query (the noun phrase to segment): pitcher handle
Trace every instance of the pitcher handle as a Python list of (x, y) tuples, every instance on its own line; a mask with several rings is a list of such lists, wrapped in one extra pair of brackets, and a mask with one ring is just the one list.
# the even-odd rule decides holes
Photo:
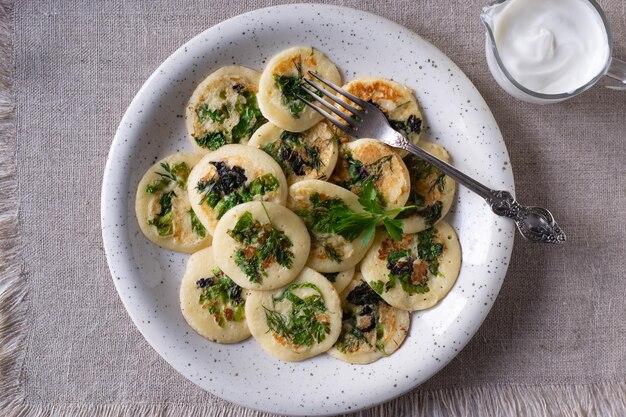
[(624, 61), (614, 57), (612, 57), (605, 76), (620, 83), (614, 83), (606, 86), (606, 88), (614, 89), (619, 90), (626, 90), (626, 61)]

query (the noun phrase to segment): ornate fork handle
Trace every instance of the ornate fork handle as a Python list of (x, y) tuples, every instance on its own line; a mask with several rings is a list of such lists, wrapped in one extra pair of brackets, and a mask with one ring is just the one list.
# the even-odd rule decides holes
[(450, 165), (411, 143), (402, 134), (397, 134), (398, 138), (394, 141), (396, 146), (406, 150), (425, 160), (461, 184), (483, 197), (494, 213), (513, 220), (523, 237), (533, 242), (554, 243), (560, 243), (565, 242), (566, 236), (555, 221), (552, 215), (547, 209), (539, 207), (527, 207), (519, 204), (508, 191), (494, 190), (489, 188)]

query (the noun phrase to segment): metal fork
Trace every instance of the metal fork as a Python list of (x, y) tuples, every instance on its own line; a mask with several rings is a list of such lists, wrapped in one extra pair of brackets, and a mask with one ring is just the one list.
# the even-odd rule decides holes
[[(383, 112), (373, 104), (365, 101), (342, 89), (338, 86), (310, 71), (309, 75), (320, 81), (324, 86), (305, 77), (304, 80), (312, 89), (304, 85), (301, 87), (311, 96), (297, 95), (301, 100), (318, 112), (342, 131), (355, 138), (375, 138), (393, 147), (403, 149), (421, 158), (483, 198), (495, 214), (512, 219), (523, 237), (533, 242), (556, 243), (565, 242), (566, 236), (547, 209), (539, 207), (529, 207), (520, 205), (508, 191), (491, 189), (431, 154), (416, 146), (400, 133), (392, 128)], [(325, 86), (345, 97), (356, 105), (352, 105), (329, 91)], [(324, 97), (346, 110), (343, 110), (323, 99)]]

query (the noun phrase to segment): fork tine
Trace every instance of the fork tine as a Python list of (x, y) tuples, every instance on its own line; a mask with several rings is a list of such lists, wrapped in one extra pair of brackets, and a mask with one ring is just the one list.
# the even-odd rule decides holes
[(316, 84), (307, 78), (303, 78), (304, 81), (311, 86), (335, 103), (346, 109), (354, 115), (355, 114), (361, 116), (362, 112), (349, 104), (343, 101), (338, 99), (336, 96), (325, 89), (318, 84)]
[(338, 93), (348, 98), (357, 104), (362, 107), (368, 104), (368, 103), (352, 94), (349, 93), (333, 83), (323, 78), (312, 71), (308, 71), (308, 75), (309, 74), (317, 79)]
[(323, 116), (325, 118), (345, 133), (352, 136), (352, 126), (343, 124), (337, 120), (330, 114), (326, 111), (320, 107), (316, 105), (304, 97), (298, 94), (296, 94), (297, 97)]
[(357, 127), (358, 121), (341, 111), (336, 107), (324, 100), (313, 91), (303, 86), (302, 89), (307, 92), (313, 97), (317, 99), (318, 102), (331, 111), (336, 115), (341, 118), (352, 127)]

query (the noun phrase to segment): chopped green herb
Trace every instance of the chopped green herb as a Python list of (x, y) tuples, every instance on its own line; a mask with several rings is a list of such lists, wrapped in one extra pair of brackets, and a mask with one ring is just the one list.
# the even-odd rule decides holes
[(197, 106), (196, 113), (198, 117), (200, 123), (205, 123), (208, 119), (215, 123), (220, 123), (229, 117), (229, 112), (225, 103), (222, 107), (218, 109), (210, 109), (206, 103)]
[(191, 220), (192, 231), (198, 235), (199, 236), (203, 238), (206, 236), (206, 230), (205, 228), (199, 220), (196, 215), (193, 209), (189, 209), (189, 213)]
[(227, 140), (223, 132), (219, 131), (209, 132), (204, 135), (205, 136), (199, 137), (194, 137), (194, 139), (199, 146), (206, 149), (211, 150), (215, 150), (226, 144), (227, 144)]
[(242, 288), (236, 284), (217, 267), (212, 272), (214, 276), (207, 278), (202, 278), (196, 282), (196, 287), (200, 290), (199, 303), (213, 315), (216, 322), (222, 328), (227, 321), (242, 322), (245, 318), (245, 302), (242, 296)]
[(330, 282), (335, 283), (339, 272), (335, 272), (333, 273), (322, 273)]
[[(199, 146), (210, 150), (214, 150), (228, 143), (240, 143), (249, 139), (252, 134), (262, 125), (268, 121), (263, 116), (259, 108), (256, 96), (253, 92), (247, 90), (242, 86), (238, 84), (232, 87), (237, 93), (237, 97), (234, 106), (234, 111), (238, 117), (238, 122), (230, 132), (224, 129), (224, 125), (229, 125), (225, 121), (233, 117), (233, 109), (232, 104), (223, 104), (220, 108), (214, 109), (210, 109), (207, 104), (201, 104), (195, 109), (200, 123), (210, 120), (214, 123), (219, 124), (218, 130), (209, 131), (202, 134), (194, 135), (194, 139)], [(220, 98), (226, 99), (226, 92), (220, 92)]]
[(350, 303), (357, 306), (372, 305), (381, 303), (382, 301), (379, 295), (372, 291), (372, 289), (367, 283), (363, 282), (351, 290), (349, 294), (347, 295), (346, 300)]
[(369, 283), (372, 288), (376, 293), (380, 295), (381, 294), (384, 292), (384, 284), (382, 281), (378, 280), (377, 281), (373, 281)]
[(331, 260), (337, 263), (341, 263), (343, 259), (339, 251), (329, 243), (325, 243), (323, 246), (324, 251), (327, 257)]
[(394, 155), (386, 155), (373, 162), (366, 164), (359, 160), (354, 158), (351, 152), (346, 151), (345, 158), (346, 158), (348, 174), (348, 181), (338, 181), (338, 185), (351, 190), (355, 190), (358, 195), (368, 182), (375, 183), (383, 173), (384, 165), (389, 163), (391, 167), (391, 161)]
[(319, 170), (322, 165), (319, 148), (316, 146), (310, 146), (302, 142), (302, 133), (282, 131), (280, 135), (280, 140), (275, 142), (268, 143), (263, 147), (264, 151), (277, 161), (286, 172), (301, 176), (306, 174), (307, 170)]
[(217, 177), (209, 180), (197, 182), (196, 188), (197, 194), (203, 194), (200, 204), (206, 203), (211, 207), (215, 209), (217, 219), (220, 219), (228, 210), (237, 205), (246, 202), (252, 201), (256, 195), (264, 195), (278, 189), (279, 183), (276, 177), (272, 174), (266, 174), (256, 178), (247, 186), (244, 185), (247, 180), (244, 169), (238, 166), (231, 167), (220, 161), (210, 163), (216, 167), (217, 173)]
[[(317, 286), (311, 283), (290, 284), (279, 297), (273, 297), (273, 305), (287, 301), (291, 303), (290, 311), (286, 314), (282, 314), (277, 311), (269, 309), (264, 306), (266, 321), (269, 329), (295, 346), (311, 346), (315, 343), (321, 343), (330, 332), (330, 324), (322, 293)], [(310, 288), (316, 293), (302, 298), (295, 294), (296, 289)]]
[(406, 249), (402, 249), (389, 253), (387, 260), (387, 268), (390, 272), (388, 277), (390, 278), (385, 285), (385, 291), (391, 288), (395, 287), (396, 280), (400, 282), (403, 290), (409, 295), (420, 294), (428, 292), (429, 288), (427, 284), (414, 283), (412, 278), (414, 273), (414, 263), (416, 260), (411, 254), (410, 250)]
[(342, 352), (355, 352), (360, 350), (364, 344), (371, 350), (378, 350), (384, 353), (384, 327), (382, 321), (380, 306), (386, 304), (371, 286), (364, 282), (363, 281), (348, 293), (346, 300), (347, 301), (343, 307), (342, 330), (335, 347)]
[[(389, 123), (393, 129), (401, 133), (407, 137), (412, 133), (420, 134), (422, 127), (422, 120), (414, 115), (410, 115), (406, 121), (402, 121), (392, 120), (387, 117)], [(387, 116), (387, 114), (384, 115)]]
[(178, 187), (185, 189), (188, 176), (191, 170), (185, 162), (180, 162), (173, 165), (166, 163), (161, 163), (160, 165), (166, 172), (155, 172), (160, 178), (154, 181), (146, 187), (146, 192), (152, 194), (162, 190), (168, 186), (171, 182), (175, 182)]
[(245, 212), (239, 219), (233, 228), (226, 233), (242, 246), (235, 253), (235, 262), (252, 283), (260, 283), (267, 274), (266, 269), (274, 262), (286, 268), (292, 268), (294, 254), (289, 248), (294, 245), (284, 232), (277, 229), (270, 224), (262, 224), (252, 216), (251, 212)]
[[(389, 118), (389, 116), (386, 111), (382, 109), (379, 105), (375, 103), (371, 100), (367, 101), (372, 104), (382, 111), (390, 125), (393, 129), (399, 132), (408, 137), (410, 133), (415, 133), (419, 134), (422, 130), (422, 120), (414, 115), (410, 115), (406, 121), (393, 120)], [(404, 102), (397, 106), (396, 105), (396, 109), (408, 103), (409, 102)]]
[(148, 224), (156, 227), (159, 235), (163, 237), (172, 235), (173, 231), (173, 226), (172, 222), (173, 218), (172, 213), (172, 198), (177, 196), (174, 191), (170, 191), (161, 195), (159, 200), (160, 210), (156, 217), (148, 220)]
[(260, 111), (256, 95), (249, 91), (243, 91), (238, 98), (238, 102), (235, 106), (235, 110), (239, 115), (239, 121), (232, 131), (232, 143), (241, 143), (241, 141), (249, 139), (254, 132), (262, 125), (266, 123), (267, 121)]
[(398, 281), (402, 287), (403, 291), (410, 295), (426, 293), (430, 290), (427, 283), (427, 273), (434, 275), (439, 274), (439, 258), (443, 252), (443, 244), (434, 241), (436, 231), (432, 228), (417, 233), (417, 257), (414, 251), (409, 248), (398, 249), (391, 252), (387, 255), (387, 269), (389, 270), (388, 281), (385, 283), (378, 281), (371, 284), (375, 291), (381, 293), (395, 287)]
[(397, 219), (404, 219), (416, 215), (424, 218), (426, 225), (431, 226), (441, 218), (443, 203), (439, 200), (428, 206), (425, 206), (425, 198), (416, 192), (411, 190), (407, 204), (414, 206), (413, 208), (404, 211), (397, 216)]
[(424, 261), (428, 262), (429, 266), (429, 271), (434, 275), (439, 274), (439, 258), (443, 252), (443, 243), (434, 243), (435, 232), (434, 228), (431, 228), (418, 233), (418, 244), (417, 249), (419, 258)]
[(298, 96), (307, 96), (308, 92), (303, 87), (303, 79), (301, 57), (293, 62), (298, 74), (294, 76), (290, 76), (274, 74), (274, 83), (281, 93), (282, 98), (282, 102), (293, 117), (297, 119), (299, 118), (306, 105)]

